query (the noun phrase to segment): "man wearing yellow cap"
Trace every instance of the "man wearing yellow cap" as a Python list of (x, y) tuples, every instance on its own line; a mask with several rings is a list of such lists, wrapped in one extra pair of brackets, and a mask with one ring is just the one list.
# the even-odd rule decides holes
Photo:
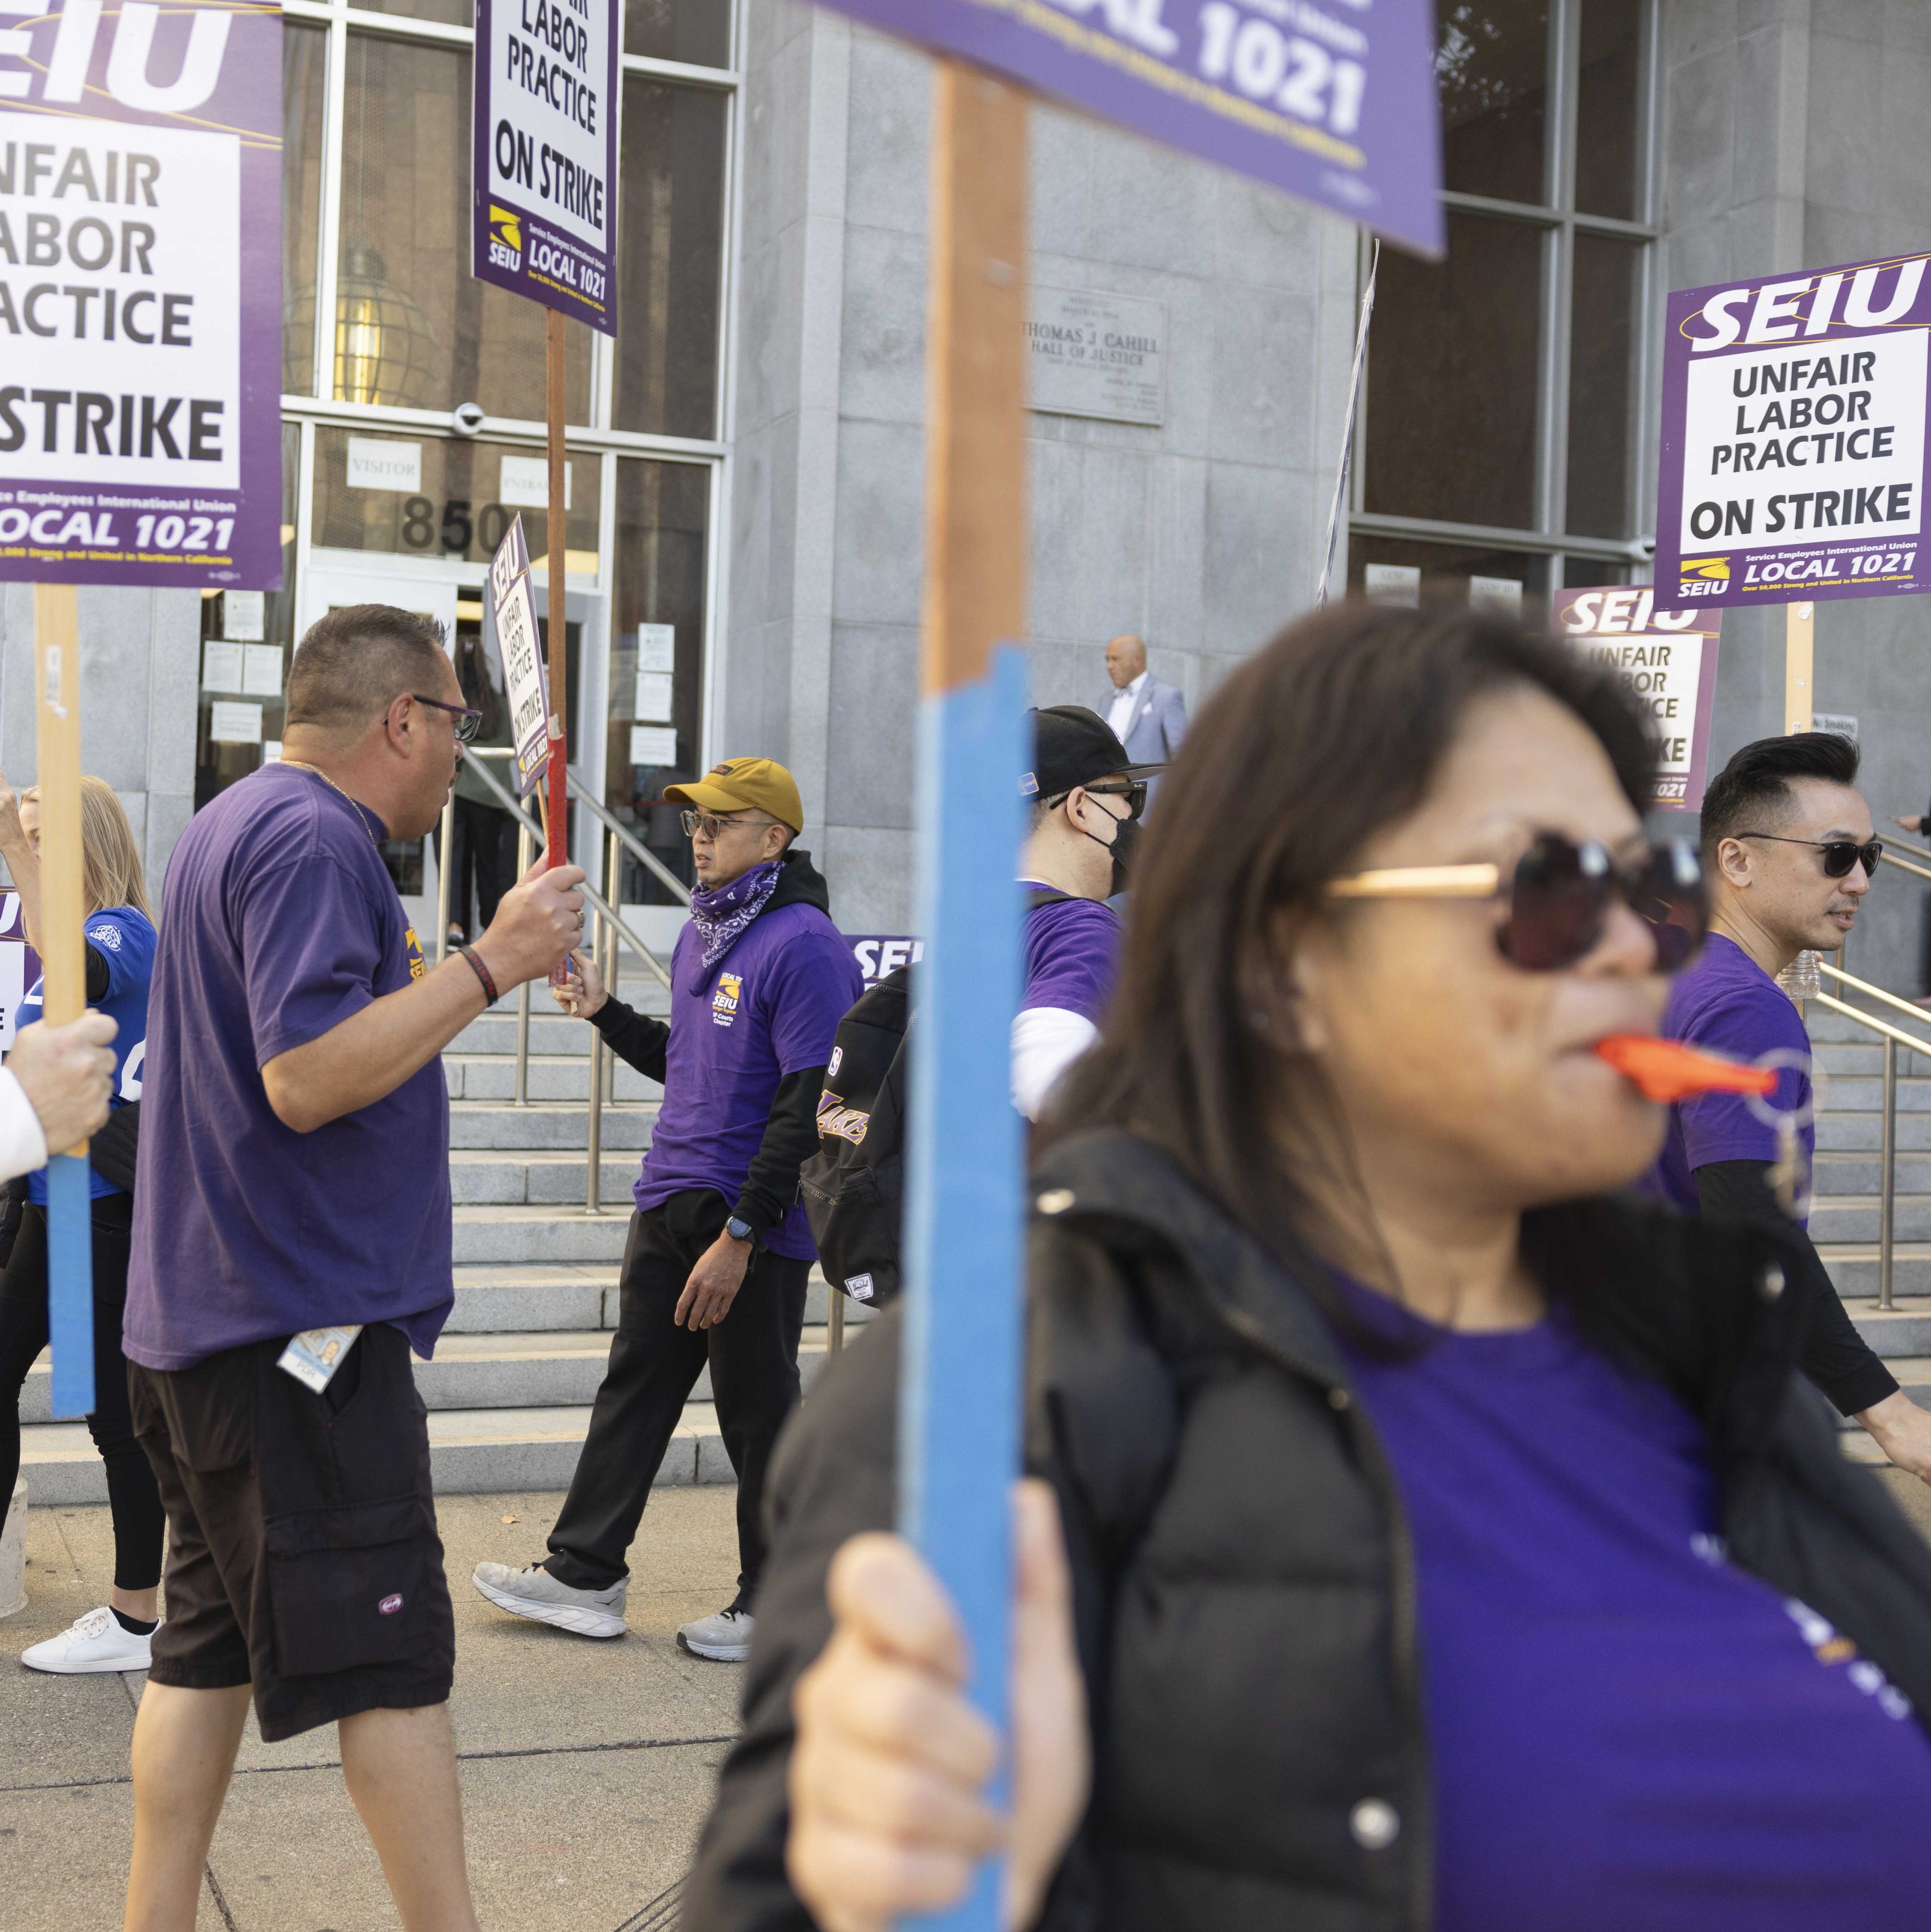
[(683, 802), (698, 886), (673, 953), (669, 1023), (642, 1016), (608, 994), (586, 952), (572, 954), (573, 974), (556, 988), (559, 1000), (595, 1025), (615, 1053), (664, 1087), (661, 1108), (634, 1192), (636, 1205), (622, 1270), (619, 1324), (574, 1480), (542, 1562), (523, 1569), (481, 1563), (473, 1578), (481, 1594), (505, 1610), (588, 1636), (624, 1633), (627, 1550), (686, 1400), (708, 1361), (723, 1438), (739, 1478), (739, 1586), (730, 1606), (682, 1628), (679, 1642), (697, 1656), (739, 1661), (748, 1653), (754, 1623), (748, 1606), (763, 1555), (762, 1486), (774, 1438), (799, 1397), (797, 1355), (813, 1244), (799, 1197), (799, 1169), (817, 1146), (814, 1114), (838, 1022), (862, 990), (850, 946), (830, 920), (826, 883), (793, 841), (803, 826), (799, 792), (789, 771), (769, 758), (726, 760), (697, 782), (666, 788), (666, 800)]

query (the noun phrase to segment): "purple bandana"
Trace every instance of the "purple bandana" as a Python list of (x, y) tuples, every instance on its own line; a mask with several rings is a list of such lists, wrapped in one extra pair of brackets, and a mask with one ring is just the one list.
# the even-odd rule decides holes
[(774, 891), (782, 870), (781, 859), (761, 862), (723, 886), (712, 889), (697, 888), (691, 894), (691, 911), (702, 939), (703, 966), (706, 972), (720, 960), (760, 912)]

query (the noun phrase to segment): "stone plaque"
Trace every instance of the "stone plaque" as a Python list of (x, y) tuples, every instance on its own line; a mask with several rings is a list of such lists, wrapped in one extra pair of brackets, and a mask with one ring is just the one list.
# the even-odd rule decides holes
[(1107, 294), (1034, 287), (1027, 326), (1030, 406), (1038, 412), (1156, 425), (1163, 422), (1166, 308), (1159, 302)]

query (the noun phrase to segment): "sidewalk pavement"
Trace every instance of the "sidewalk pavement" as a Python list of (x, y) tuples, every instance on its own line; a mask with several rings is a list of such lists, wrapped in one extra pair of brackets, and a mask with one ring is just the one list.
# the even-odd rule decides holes
[[(690, 1658), (675, 1646), (678, 1624), (724, 1606), (736, 1588), (735, 1489), (721, 1486), (654, 1491), (631, 1560), (628, 1637), (603, 1642), (583, 1640), (511, 1618), (478, 1598), (468, 1581), (478, 1560), (526, 1562), (541, 1556), (560, 1494), (439, 1498), (458, 1639), (452, 1713), (460, 1759), (469, 1862), (480, 1919), (487, 1932), (667, 1932), (725, 1746), (736, 1730), (740, 1667)], [(105, 1508), (34, 1508), (28, 1517), (28, 1607), (0, 1623), (0, 1856), (7, 1932), (97, 1932), (120, 1924), (133, 1820), (127, 1756), (142, 1677), (48, 1677), (19, 1667), (17, 1653), (106, 1599), (112, 1570), (111, 1532)], [(203, 1888), (196, 1932), (395, 1932), (399, 1922), (342, 1782), (333, 1726), (274, 1746), (262, 1744), (251, 1717)]]

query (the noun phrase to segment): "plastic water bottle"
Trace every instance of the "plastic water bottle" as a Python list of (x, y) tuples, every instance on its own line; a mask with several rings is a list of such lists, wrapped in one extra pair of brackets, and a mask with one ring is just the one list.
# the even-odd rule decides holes
[(1820, 968), (1820, 954), (1814, 950), (1807, 949), (1799, 951), (1789, 964), (1777, 976), (1777, 984), (1793, 1002), (1800, 1005), (1806, 1000), (1820, 997), (1823, 990)]

